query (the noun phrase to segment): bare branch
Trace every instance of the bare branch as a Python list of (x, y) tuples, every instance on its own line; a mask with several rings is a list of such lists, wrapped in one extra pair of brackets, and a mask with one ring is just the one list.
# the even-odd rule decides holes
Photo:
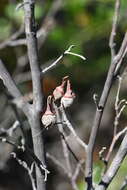
[(52, 155), (48, 153), (46, 153), (46, 157), (50, 159), (50, 161), (51, 159), (53, 163), (64, 171), (64, 172), (69, 178), (68, 173), (68, 172), (64, 165), (59, 161), (56, 159), (57, 158)]
[[(93, 161), (93, 154), (95, 143), (95, 142), (99, 128), (103, 113), (105, 105), (106, 105), (107, 99), (112, 85), (114, 80), (114, 76), (115, 70), (118, 64), (121, 63), (122, 63), (123, 58), (125, 55), (126, 50), (127, 46), (127, 32), (123, 41), (119, 51), (117, 55), (115, 56), (113, 60), (111, 60), (111, 64), (109, 69), (107, 77), (102, 93), (100, 100), (98, 104), (98, 107), (96, 111), (93, 123), (92, 130), (91, 132), (89, 141), (88, 145), (86, 161), (86, 181), (88, 185), (88, 188), (93, 188), (92, 179)], [(120, 65), (121, 67), (121, 64)]]
[(0, 49), (2, 49), (8, 46), (15, 46), (17, 42), (18, 46), (19, 44), (19, 40), (15, 40), (24, 32), (24, 25), (21, 25), (21, 26), (18, 31), (17, 31), (13, 34), (12, 35), (10, 38), (5, 41), (1, 43), (0, 44)]
[(87, 148), (87, 144), (80, 139), (76, 133), (73, 127), (68, 119), (64, 110), (63, 105), (61, 108), (61, 112), (63, 116), (63, 120), (66, 125), (68, 128), (72, 133), (75, 137), (77, 141), (85, 150), (86, 152)]
[(35, 180), (32, 173), (33, 173), (33, 168), (35, 163), (34, 162), (32, 163), (30, 169), (28, 166), (26, 162), (21, 160), (21, 159), (18, 158), (15, 152), (13, 152), (12, 151), (11, 156), (13, 156), (13, 157), (21, 166), (25, 168), (25, 171), (26, 169), (30, 178), (33, 190), (38, 190), (36, 189)]
[(125, 190), (125, 187), (127, 187), (127, 176), (126, 176), (123, 182), (121, 188), (120, 186), (120, 190)]
[(24, 153), (25, 152), (31, 156), (31, 157), (36, 164), (43, 176), (44, 173), (44, 179), (46, 182), (47, 178), (47, 174), (51, 173), (47, 170), (47, 169), (45, 164), (39, 160), (35, 154), (28, 148), (28, 146), (21, 144), (23, 145), (19, 145), (11, 140), (9, 140), (5, 137), (0, 137), (0, 141), (6, 143), (10, 144), (11, 145), (17, 149), (23, 152)]
[(6, 69), (4, 65), (0, 59), (0, 79), (2, 79), (4, 84), (10, 93), (14, 98), (18, 98), (22, 96), (16, 85), (12, 79), (10, 75)]
[[(67, 173), (69, 180), (70, 178), (70, 180), (73, 190), (78, 190), (78, 188), (76, 184), (76, 179), (78, 175), (80, 170), (84, 173), (82, 168), (81, 163), (71, 149), (68, 144), (66, 140), (66, 134), (64, 132), (63, 128), (62, 123), (61, 123), (63, 118), (60, 117), (60, 113), (57, 107), (54, 104), (56, 114), (57, 116), (57, 122), (59, 122), (59, 124), (57, 124), (59, 131), (62, 137), (61, 141), (62, 143), (63, 150), (64, 156), (66, 161), (67, 169), (66, 168), (68, 175)], [(72, 153), (72, 154), (77, 162), (78, 162), (76, 169), (74, 173), (73, 175), (73, 173), (71, 164), (69, 156), (69, 152)]]
[(37, 33), (37, 37), (39, 40), (38, 39), (39, 47), (42, 46), (42, 43), (43, 45), (48, 35), (53, 29), (56, 25), (55, 16), (58, 10), (62, 9), (61, 8), (64, 4), (65, 3), (61, 0), (54, 0), (52, 3), (52, 4), (49, 10), (48, 11), (47, 15), (46, 15), (42, 24), (40, 28)]
[[(116, 142), (119, 138), (120, 136), (126, 132), (126, 128), (125, 128), (121, 131), (117, 133), (117, 129), (119, 124), (119, 119), (123, 111), (126, 106), (126, 99), (125, 101), (121, 100), (120, 101), (119, 95), (120, 97), (120, 92), (122, 81), (122, 77), (118, 76), (117, 79), (118, 77), (118, 86), (115, 102), (115, 112), (114, 127), (113, 138), (108, 152), (106, 158), (104, 160), (105, 163), (107, 164), (110, 158), (112, 152), (114, 148)], [(122, 104), (123, 102), (123, 106)]]
[(32, 77), (33, 89), (33, 101), (34, 105), (37, 110), (41, 111), (42, 107), (42, 90), (41, 86), (40, 71), (38, 56), (37, 43), (36, 32), (35, 25), (34, 10), (34, 6), (35, 2), (31, 0), (27, 1), (28, 0), (24, 0), (24, 4), (25, 22), (25, 29), (27, 44), (28, 51), (28, 55), (30, 63), (31, 73)]
[(117, 132), (117, 127), (119, 123), (119, 118), (122, 112), (123, 111), (119, 111), (120, 106), (119, 101), (120, 103), (119, 99), (121, 86), (122, 80), (123, 79), (119, 76), (117, 77), (118, 79), (118, 87), (116, 96), (115, 105), (115, 110), (116, 114), (115, 112), (116, 116), (115, 114), (114, 125), (114, 132), (113, 136), (115, 136)]
[(76, 167), (75, 170), (74, 174), (73, 175), (73, 180), (75, 181), (77, 178), (81, 169), (82, 169), (82, 164), (86, 161), (82, 160), (78, 162)]
[(85, 60), (87, 59), (83, 56), (79, 54), (71, 52), (70, 49), (74, 47), (74, 45), (72, 45), (67, 49), (69, 50), (66, 50), (64, 54), (66, 54), (64, 55), (68, 54), (79, 57), (80, 58), (83, 60)]
[(109, 41), (109, 47), (110, 45), (112, 60), (114, 58), (115, 54), (115, 42), (114, 42), (116, 34), (117, 25), (118, 19), (120, 8), (120, 0), (116, 0), (115, 7), (114, 15), (113, 20), (112, 29)]
[(127, 132), (123, 140), (117, 153), (111, 164), (109, 168), (102, 178), (101, 182), (99, 184), (95, 189), (96, 190), (103, 190), (107, 189), (108, 186), (116, 174), (123, 160), (127, 154)]
[[(68, 148), (64, 138), (61, 138), (62, 147), (63, 151), (63, 153), (66, 163), (67, 169), (66, 169), (68, 173), (69, 178), (73, 177), (72, 176), (72, 170), (70, 161)], [(56, 107), (54, 103), (55, 112), (56, 112), (57, 123), (60, 123), (58, 124), (57, 124), (59, 132), (63, 134), (64, 134), (63, 127), (61, 123), (62, 122), (60, 116), (59, 109), (58, 111), (57, 105)]]
[(21, 92), (20, 92), (12, 78), (6, 69), (4, 65), (0, 59), (0, 80), (1, 78), (5, 86), (9, 92), (13, 97), (14, 99), (14, 103), (16, 103), (17, 107), (18, 107), (24, 111), (25, 115), (27, 115), (28, 117), (29, 111), (29, 107), (30, 107), (28, 103), (23, 100)]
[[(33, 103), (32, 107), (33, 107), (31, 114), (31, 117), (28, 118), (29, 120), (32, 132), (33, 143), (34, 147), (34, 151), (37, 157), (41, 162), (45, 163), (44, 150), (44, 145), (41, 130), (40, 114), (42, 110), (43, 106), (43, 94), (41, 80), (41, 70), (39, 64), (38, 54), (37, 41), (36, 34), (34, 9), (35, 7), (35, 0), (23, 0), (24, 4), (25, 24), (25, 29), (27, 44), (28, 54), (30, 65), (32, 79), (33, 89)], [(43, 176), (37, 166), (36, 169), (36, 174), (37, 186), (37, 190), (45, 190), (45, 182), (44, 184), (45, 178), (43, 182)], [(45, 177), (47, 175), (47, 173), (45, 173)], [(36, 134), (40, 134), (38, 135), (36, 137)]]
[(118, 76), (117, 75), (119, 72), (122, 65), (123, 58), (126, 56), (127, 52), (127, 33), (126, 31), (124, 38), (120, 49), (116, 57), (116, 59), (118, 63), (116, 67), (114, 72), (114, 76)]
[(127, 127), (125, 127), (125, 128), (116, 134), (113, 138), (109, 149), (106, 157), (104, 160), (104, 162), (107, 166), (108, 163), (112, 152), (116, 143), (121, 136), (127, 132)]
[[(47, 14), (40, 28), (37, 33), (37, 38), (39, 38), (40, 45), (42, 45), (45, 41), (45, 40), (49, 33), (55, 26), (55, 21), (54, 16), (55, 14), (60, 8), (63, 4), (64, 3), (60, 0), (56, 0), (54, 1), (53, 1), (52, 5)], [(14, 47), (16, 46), (25, 45), (27, 44), (26, 39), (22, 38), (23, 39), (17, 39), (24, 31), (24, 26), (21, 26), (21, 28), (5, 41), (0, 44), (0, 49), (2, 49), (8, 46)], [(20, 3), (16, 8), (16, 10), (24, 6), (27, 3)]]
[(70, 47), (66, 50), (64, 52), (61, 56), (56, 59), (56, 61), (55, 61), (49, 66), (42, 70), (42, 73), (44, 73), (54, 68), (59, 62), (60, 61), (64, 58), (64, 56), (68, 54), (79, 57), (84, 60), (85, 60), (87, 59), (83, 56), (75, 53), (70, 52), (70, 51), (74, 46), (75, 45), (70, 45), (72, 46), (68, 46)]
[(6, 136), (5, 135), (12, 137), (13, 134), (17, 128), (20, 124), (19, 121), (16, 120), (12, 126), (8, 129), (7, 130), (3, 128), (0, 128), (0, 136), (4, 136), (2, 135)]

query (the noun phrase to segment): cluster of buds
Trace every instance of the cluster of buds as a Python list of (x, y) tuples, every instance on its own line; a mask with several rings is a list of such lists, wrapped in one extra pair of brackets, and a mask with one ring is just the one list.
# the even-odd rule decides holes
[[(56, 116), (54, 111), (53, 110), (53, 101), (55, 102), (59, 101), (61, 105), (65, 108), (70, 107), (72, 104), (75, 98), (75, 95), (71, 88), (71, 86), (70, 81), (68, 76), (67, 76), (65, 77), (64, 77), (60, 86), (57, 86), (53, 92), (53, 95), (48, 97), (47, 100), (47, 107), (45, 112), (42, 116), (41, 120), (43, 125), (44, 125), (44, 127), (48, 129), (48, 127), (53, 126), (56, 122)], [(66, 86), (66, 90), (65, 92), (65, 88)]]

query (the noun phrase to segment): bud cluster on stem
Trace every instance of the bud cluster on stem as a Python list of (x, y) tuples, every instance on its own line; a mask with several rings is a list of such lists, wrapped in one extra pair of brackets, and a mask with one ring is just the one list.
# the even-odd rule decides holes
[[(43, 114), (41, 120), (43, 125), (47, 130), (50, 126), (51, 128), (56, 122), (56, 117), (55, 112), (53, 108), (53, 103), (55, 103), (60, 102), (60, 106), (64, 106), (64, 108), (70, 107), (72, 104), (75, 98), (75, 94), (72, 90), (70, 81), (68, 76), (65, 76), (62, 81), (61, 85), (56, 87), (54, 90), (52, 95), (48, 96), (47, 101), (47, 105), (45, 113)], [(65, 89), (66, 87), (66, 91)]]

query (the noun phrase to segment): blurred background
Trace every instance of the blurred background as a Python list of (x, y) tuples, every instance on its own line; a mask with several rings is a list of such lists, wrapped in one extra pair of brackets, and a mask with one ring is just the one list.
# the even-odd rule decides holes
[[(74, 126), (77, 133), (85, 142), (88, 142), (89, 135), (91, 128), (96, 108), (93, 98), (94, 92), (100, 97), (106, 77), (111, 58), (109, 46), (109, 38), (111, 30), (114, 11), (114, 6), (115, 0), (63, 0), (37, 0), (35, 12), (36, 18), (36, 25), (38, 32), (38, 38), (39, 56), (41, 67), (44, 68), (50, 64), (55, 60), (71, 45), (75, 45), (72, 51), (80, 54), (86, 57), (86, 61), (74, 56), (69, 55), (65, 56), (55, 68), (45, 74), (42, 82), (45, 98), (52, 93), (54, 88), (61, 83), (62, 77), (67, 75), (70, 77), (74, 92), (76, 93), (76, 98), (74, 104), (67, 111), (70, 120)], [(25, 38), (23, 20), (23, 9), (21, 5), (22, 1), (10, 0), (1, 0), (0, 7), (0, 59), (2, 59), (11, 75), (26, 98), (30, 99), (32, 88), (31, 78), (26, 46), (24, 38)], [(22, 167), (18, 165), (15, 160), (11, 159), (9, 153), (13, 150), (11, 146), (1, 143), (0, 146), (0, 190), (23, 189), (31, 189), (30, 183), (27, 174)], [(98, 135), (94, 157), (94, 175), (95, 181), (99, 181), (103, 167), (103, 163), (99, 159), (98, 154), (103, 146), (109, 146), (111, 142), (112, 136), (114, 116), (114, 104), (118, 83), (116, 81), (111, 91), (101, 124), (101, 128)], [(0, 128), (8, 128), (15, 122), (15, 112), (10, 104), (11, 98), (0, 81)], [(60, 169), (49, 160), (48, 163), (51, 173), (49, 176), (49, 182), (47, 186), (55, 190), (72, 189), (67, 178)], [(44, 133), (46, 149), (62, 161), (62, 157), (60, 141), (57, 129), (52, 129)], [(116, 39), (116, 50), (118, 51), (127, 27), (127, 5), (125, 0), (121, 0), (120, 16), (118, 21), (118, 25)], [(127, 173), (127, 164), (125, 160), (120, 170), (119, 177), (116, 178), (109, 187), (109, 190), (118, 189)], [(85, 154), (81, 147), (77, 145), (74, 138), (70, 136), (70, 143), (73, 150), (79, 159), (85, 159)], [(28, 124), (22, 113), (18, 110), (28, 134), (28, 143), (31, 147), (30, 133)], [(121, 129), (126, 126), (127, 109), (125, 109), (120, 120), (119, 128)], [(126, 98), (127, 87), (126, 86), (126, 76), (121, 86), (121, 99)], [(79, 190), (84, 189), (84, 179), (80, 174), (77, 181)], [(14, 135), (17, 140), (20, 135), (20, 130)], [(115, 153), (119, 144), (119, 141), (114, 152)], [(25, 156), (18, 153), (24, 159)]]

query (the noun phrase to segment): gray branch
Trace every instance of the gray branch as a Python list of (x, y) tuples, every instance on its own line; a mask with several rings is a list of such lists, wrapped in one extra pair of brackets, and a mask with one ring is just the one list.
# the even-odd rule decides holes
[(116, 0), (115, 7), (115, 13), (113, 19), (112, 29), (109, 41), (109, 45), (111, 50), (111, 55), (113, 59), (115, 55), (115, 42), (114, 42), (116, 34), (117, 25), (118, 23), (117, 24), (118, 20), (119, 13), (120, 7), (120, 0)]
[[(33, 88), (33, 104), (32, 106), (31, 117), (28, 118), (31, 127), (32, 133), (33, 142), (35, 155), (39, 158), (39, 160), (45, 163), (44, 152), (44, 147), (42, 135), (41, 130), (40, 113), (42, 110), (43, 97), (41, 79), (41, 75), (40, 71), (41, 71), (39, 64), (38, 54), (37, 43), (36, 32), (35, 23), (34, 8), (35, 4), (35, 0), (24, 0), (23, 3), (24, 1), (25, 27), (26, 38), (27, 44), (28, 54), (31, 72)], [(37, 166), (36, 168), (37, 190), (44, 190), (45, 188), (45, 184), (43, 176)]]
[(8, 46), (15, 46), (16, 44), (20, 45), (19, 42), (19, 40), (15, 40), (24, 32), (24, 25), (21, 25), (21, 26), (18, 31), (17, 31), (13, 34), (11, 35), (13, 36), (8, 37), (10, 38), (5, 41), (1, 43), (0, 44), (0, 49), (2, 49)]
[(121, 164), (123, 160), (127, 154), (127, 132), (123, 140), (117, 153), (111, 164), (109, 168), (102, 178), (102, 179), (100, 183), (95, 189), (96, 190), (103, 190), (107, 189), (108, 186), (116, 174), (121, 165)]
[(17, 87), (15, 83), (7, 70), (4, 65), (2, 61), (0, 59), (0, 78), (3, 82), (5, 86), (9, 92), (10, 94), (14, 99), (14, 103), (16, 103), (17, 107), (18, 107), (24, 111), (22, 112), (26, 113), (24, 114), (28, 116), (29, 114), (30, 109), (28, 108), (30, 107), (28, 103), (24, 101), (25, 100), (21, 97), (23, 97), (21, 93)]
[(88, 185), (88, 189), (93, 189), (92, 175), (93, 169), (93, 153), (95, 145), (95, 143), (97, 135), (99, 128), (103, 113), (105, 107), (110, 91), (111, 88), (114, 80), (114, 76), (117, 65), (121, 64), (120, 65), (120, 68), (124, 55), (125, 57), (127, 46), (127, 33), (126, 33), (122, 43), (119, 51), (117, 55), (116, 54), (112, 60), (111, 58), (111, 64), (108, 73), (107, 77), (102, 93), (98, 106), (96, 112), (93, 123), (92, 130), (91, 132), (89, 141), (88, 146), (86, 160), (86, 170), (85, 168), (86, 181)]
[(125, 189), (127, 186), (127, 176), (126, 176), (120, 188), (120, 190), (125, 190)]
[(24, 4), (25, 22), (25, 30), (27, 43), (28, 53), (29, 60), (31, 71), (33, 87), (33, 101), (35, 108), (39, 111), (41, 111), (42, 105), (42, 92), (40, 76), (40, 69), (38, 55), (37, 42), (36, 33), (34, 13), (34, 7), (35, 1), (31, 0), (24, 0)]

